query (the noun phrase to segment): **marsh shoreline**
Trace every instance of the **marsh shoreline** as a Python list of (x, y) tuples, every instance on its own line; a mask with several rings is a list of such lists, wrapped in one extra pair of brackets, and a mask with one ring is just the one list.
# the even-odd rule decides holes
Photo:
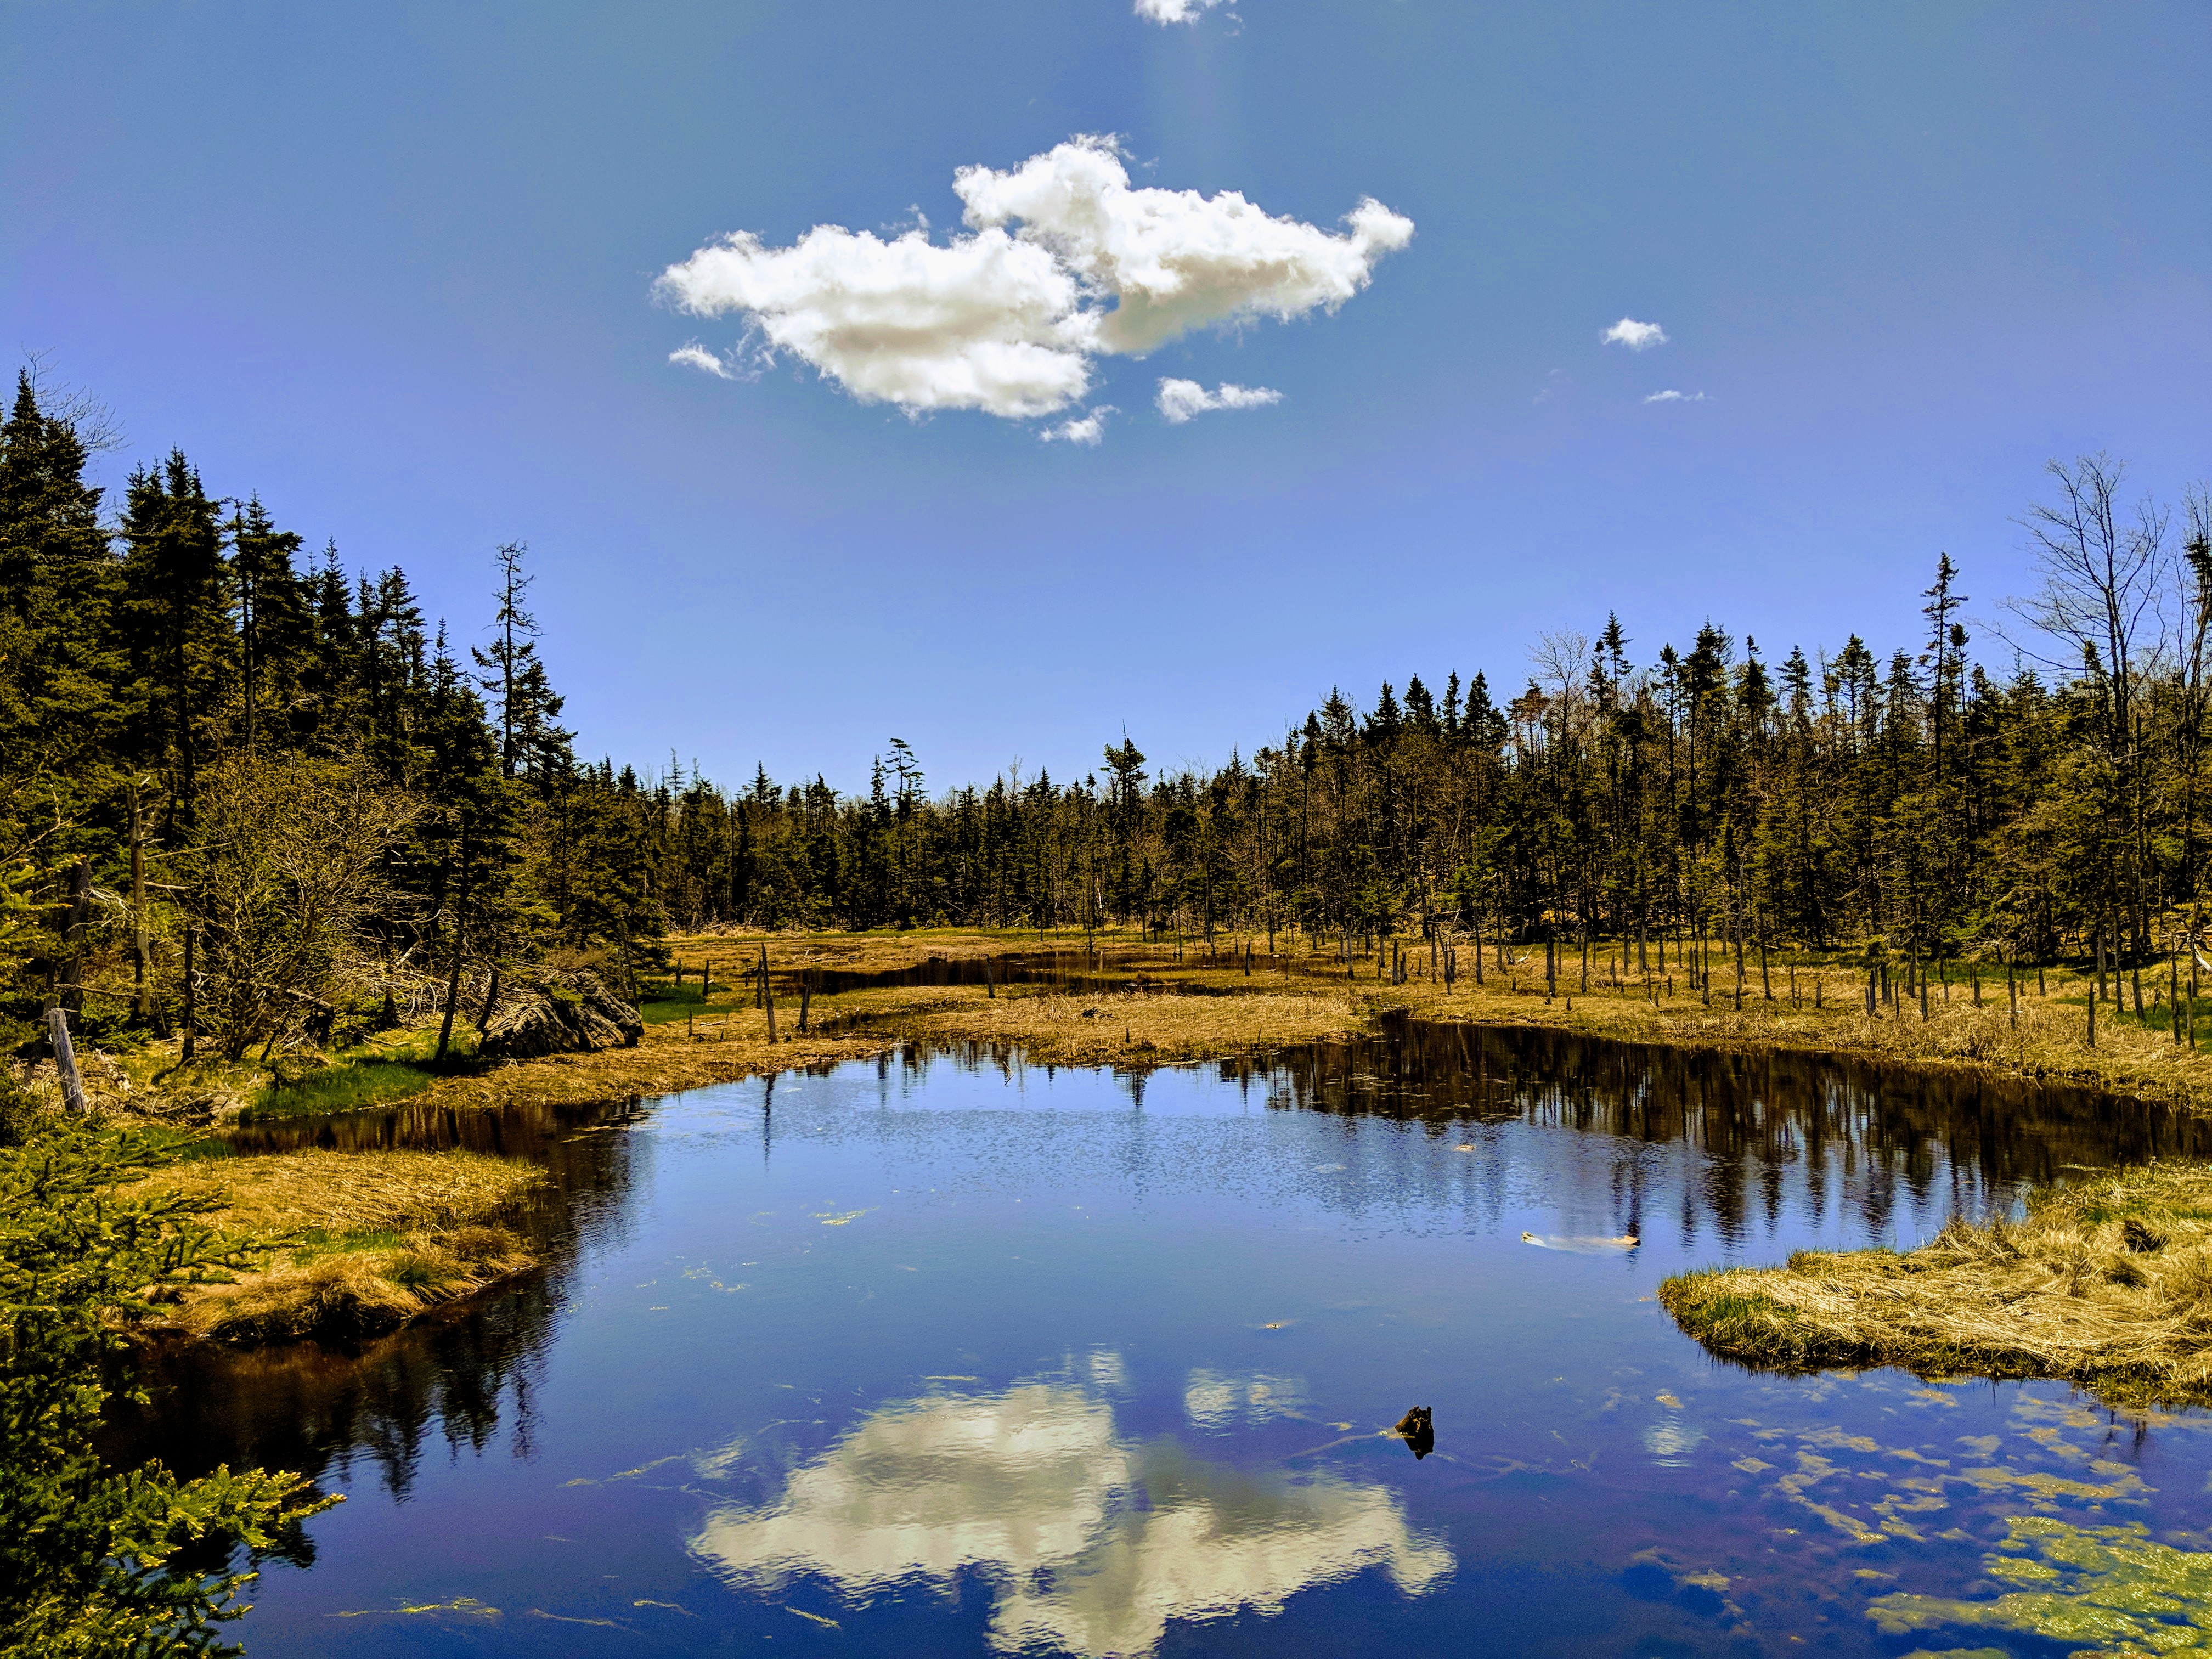
[[(1421, 973), (1362, 981), (1359, 963), (1260, 952), (1179, 961), (1170, 949), (1095, 949), (964, 933), (941, 936), (842, 935), (776, 939), (771, 967), (776, 1021), (736, 968), (759, 957), (759, 937), (681, 939), (672, 952), (689, 1000), (652, 1001), (638, 1045), (512, 1062), (427, 1079), (419, 1091), (389, 1104), (308, 1122), (253, 1111), (222, 1134), (236, 1152), (283, 1157), (312, 1145), (331, 1152), (373, 1150), (359, 1135), (395, 1107), (437, 1131), (416, 1130), (413, 1142), (514, 1156), (469, 1131), (470, 1121), (523, 1107), (544, 1116), (794, 1070), (816, 1070), (909, 1048), (981, 1048), (1040, 1066), (1102, 1066), (1134, 1071), (1197, 1062), (1253, 1064), (1310, 1046), (1374, 1042), (1462, 1044), (1486, 1031), (1547, 1034), (1565, 1043), (1620, 1048), (1626, 1064), (1827, 1062), (1991, 1088), (1996, 1110), (2019, 1090), (2080, 1092), (2155, 1119), (2205, 1115), (2192, 1078), (2169, 1074), (2155, 1090), (2115, 1089), (2112, 1071), (2009, 1064), (1975, 1042), (2002, 1018), (2002, 1008), (1936, 1006), (1925, 1025), (1748, 996), (1740, 1012), (1732, 1000), (1649, 999), (1634, 987), (1604, 982), (1547, 999), (1541, 984), (1438, 984)], [(369, 1293), (376, 1321), (406, 1320), (495, 1290), (530, 1266), (512, 1252), (489, 1261), (479, 1284), (464, 1271), (445, 1274), (440, 1295)], [(230, 1341), (281, 1341), (343, 1325), (350, 1314), (319, 1318), (307, 1306), (233, 1325)], [(311, 1198), (295, 1223), (317, 1227)], [(797, 1030), (804, 987), (807, 1030)]]

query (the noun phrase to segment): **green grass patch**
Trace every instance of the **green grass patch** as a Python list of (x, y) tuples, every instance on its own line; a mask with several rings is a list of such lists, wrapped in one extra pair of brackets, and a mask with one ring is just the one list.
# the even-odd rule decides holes
[(139, 1133), (162, 1151), (173, 1162), (181, 1164), (227, 1158), (236, 1155), (236, 1149), (225, 1139), (206, 1135), (198, 1131), (161, 1125), (143, 1125)]
[[(352, 1060), (380, 1060), (428, 1061), (434, 1058), (437, 1046), (437, 1027), (434, 1024), (402, 1029), (373, 1035), (356, 1046), (334, 1051), (331, 1057), (335, 1064)], [(470, 1023), (457, 1017), (453, 1035), (455, 1045), (473, 1041), (474, 1033)]]
[[(695, 983), (688, 982), (679, 988), (669, 981), (647, 982), (641, 987), (642, 997), (639, 1010), (641, 1019), (649, 1025), (670, 1023), (707, 1013), (711, 1011), (708, 998)], [(730, 988), (716, 985), (713, 989), (725, 991)], [(721, 1005), (722, 1012), (730, 1006)]]
[(325, 1115), (393, 1103), (424, 1091), (441, 1074), (468, 1068), (451, 1062), (441, 1068), (427, 1060), (378, 1059), (356, 1060), (321, 1069), (294, 1082), (267, 1086), (256, 1096), (250, 1115), (259, 1118)]
[(290, 1255), (295, 1266), (304, 1266), (322, 1256), (356, 1251), (398, 1249), (404, 1242), (404, 1235), (396, 1229), (362, 1228), (338, 1230), (313, 1228), (297, 1237)]

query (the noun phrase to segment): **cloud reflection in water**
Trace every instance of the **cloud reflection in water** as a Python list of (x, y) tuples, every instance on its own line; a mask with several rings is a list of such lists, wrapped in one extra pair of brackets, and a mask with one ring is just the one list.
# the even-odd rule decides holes
[(1227, 1616), (1246, 1607), (1271, 1614), (1295, 1593), (1381, 1566), (1409, 1596), (1434, 1587), (1455, 1565), (1447, 1547), (1412, 1530), (1391, 1492), (1323, 1474), (1298, 1482), (1192, 1458), (1170, 1440), (1134, 1444), (1117, 1435), (1110, 1407), (1074, 1387), (1031, 1383), (995, 1395), (933, 1398), (885, 1407), (789, 1478), (781, 1501), (757, 1509), (725, 1508), (709, 1515), (691, 1545), (700, 1557), (737, 1583), (773, 1591), (799, 1574), (817, 1574), (854, 1599), (917, 1578), (947, 1588), (963, 1567), (996, 1584), (989, 1639), (1000, 1650), (1048, 1645), (1095, 1659), (1134, 1659), (1155, 1650), (1170, 1620)]

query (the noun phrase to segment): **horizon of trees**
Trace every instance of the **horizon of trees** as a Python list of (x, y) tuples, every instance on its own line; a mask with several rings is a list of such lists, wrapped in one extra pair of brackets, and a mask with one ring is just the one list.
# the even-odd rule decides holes
[(391, 1020), (404, 988), (442, 985), (448, 1013), (463, 974), (536, 963), (598, 966), (629, 985), (672, 930), (930, 925), (1371, 937), (1419, 931), (1588, 949), (1592, 940), (1705, 941), (2043, 961), (2083, 952), (2143, 963), (2199, 933), (2212, 617), (2212, 500), (2193, 488), (2175, 508), (2127, 498), (2124, 467), (2100, 456), (2049, 467), (2050, 499), (2023, 515), (2042, 586), (2001, 613), (2016, 666), (1998, 675), (1975, 657), (1952, 560), (1936, 559), (1918, 636), (1881, 654), (1855, 634), (1833, 654), (1772, 656), (1715, 623), (1640, 659), (1620, 621), (1541, 639), (1518, 690), (1478, 673), (1382, 685), (1365, 708), (1334, 690), (1302, 721), (1217, 769), (1155, 772), (1126, 732), (1082, 778), (1004, 776), (931, 794), (919, 757), (894, 738), (860, 793), (757, 774), (746, 786), (579, 761), (538, 647), (524, 546), (496, 550), (484, 643), (465, 650), (425, 617), (403, 570), (349, 574), (333, 545), (311, 558), (253, 498), (213, 497), (181, 452), (134, 471), (113, 507), (84, 475), (101, 423), (83, 401), (46, 396), (26, 371), (0, 434), (0, 963), (10, 1048), (49, 1000), (105, 1029), (173, 1021), (185, 999), (226, 1054), (327, 1029), (335, 1003), (379, 995)]

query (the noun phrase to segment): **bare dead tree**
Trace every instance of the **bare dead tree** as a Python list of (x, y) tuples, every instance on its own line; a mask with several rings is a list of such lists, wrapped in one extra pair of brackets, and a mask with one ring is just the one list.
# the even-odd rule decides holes
[(2033, 506), (2022, 521), (2042, 585), (2037, 592), (2008, 607), (2035, 633), (2071, 652), (2073, 661), (2047, 655), (2042, 659), (2090, 681), (2113, 775), (2111, 839), (2119, 854), (2114, 907), (2124, 892), (2140, 951), (2148, 923), (2143, 878), (2150, 852), (2140, 747), (2139, 681), (2164, 653), (2173, 561), (2165, 512), (2147, 501), (2128, 513), (2120, 503), (2126, 465), (2101, 453), (2045, 466), (2058, 489), (2055, 499)]

